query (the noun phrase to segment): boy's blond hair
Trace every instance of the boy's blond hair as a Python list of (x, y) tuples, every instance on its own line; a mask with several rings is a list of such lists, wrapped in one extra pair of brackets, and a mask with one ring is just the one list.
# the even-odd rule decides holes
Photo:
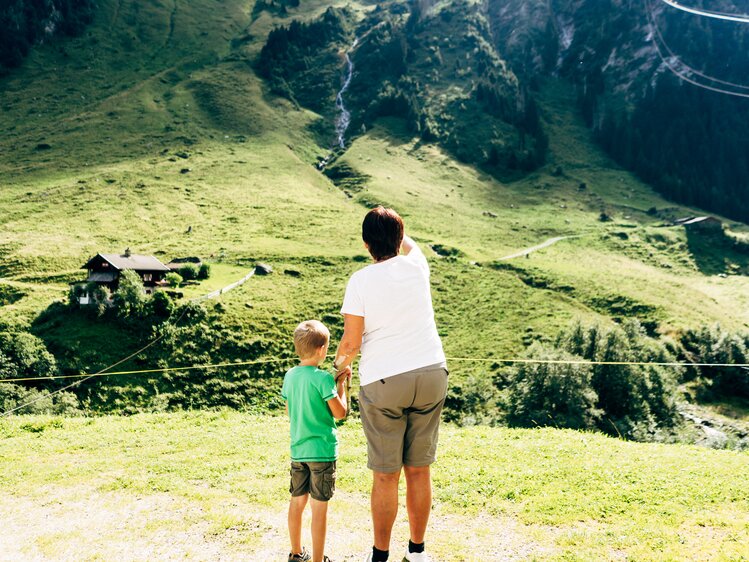
[(318, 320), (309, 320), (303, 322), (298, 325), (294, 332), (294, 344), (296, 352), (301, 359), (305, 359), (313, 355), (320, 347), (325, 345), (329, 342), (330, 334), (328, 328)]

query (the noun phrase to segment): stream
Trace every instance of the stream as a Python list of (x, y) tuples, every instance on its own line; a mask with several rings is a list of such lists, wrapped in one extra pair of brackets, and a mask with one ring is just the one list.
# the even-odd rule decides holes
[(346, 108), (344, 103), (343, 96), (347, 90), (351, 82), (353, 76), (354, 66), (350, 54), (355, 50), (360, 39), (356, 38), (349, 49), (345, 54), (346, 70), (346, 76), (341, 89), (337, 94), (335, 104), (338, 115), (335, 120), (335, 124), (337, 139), (337, 143), (340, 148), (345, 148), (345, 135), (350, 123), (351, 114)]
[(335, 120), (336, 142), (336, 147), (323, 159), (317, 165), (318, 170), (322, 171), (330, 162), (335, 156), (335, 149), (345, 149), (345, 135), (351, 120), (351, 113), (345, 106), (343, 97), (349, 86), (352, 80), (354, 69), (354, 65), (351, 59), (351, 55), (357, 47), (359, 43), (359, 38), (355, 38), (349, 49), (344, 54), (346, 67), (345, 72), (345, 77), (341, 88), (336, 95), (335, 106), (337, 113)]

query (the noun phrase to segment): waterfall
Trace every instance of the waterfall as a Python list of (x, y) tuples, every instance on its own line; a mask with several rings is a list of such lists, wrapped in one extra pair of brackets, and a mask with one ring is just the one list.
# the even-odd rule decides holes
[(343, 96), (347, 90), (351, 82), (353, 74), (354, 66), (349, 53), (351, 53), (358, 45), (359, 40), (357, 37), (352, 44), (348, 52), (345, 53), (346, 71), (346, 75), (341, 90), (337, 93), (335, 105), (338, 115), (335, 120), (335, 126), (338, 146), (345, 149), (345, 135), (350, 123), (351, 114), (346, 108), (344, 103)]

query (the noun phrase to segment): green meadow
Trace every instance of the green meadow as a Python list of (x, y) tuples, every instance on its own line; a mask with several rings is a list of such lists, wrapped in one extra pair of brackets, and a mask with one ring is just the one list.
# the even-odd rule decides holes
[[(287, 553), (285, 511), (288, 498), (286, 419), (224, 411), (211, 413), (143, 414), (130, 417), (68, 418), (21, 416), (0, 422), (0, 510), (5, 526), (0, 542), (4, 556), (17, 560), (268, 560), (279, 559)], [(435, 507), (427, 540), (435, 560), (538, 560), (737, 561), (749, 559), (749, 499), (745, 483), (747, 454), (688, 446), (631, 443), (583, 432), (549, 429), (524, 430), (481, 427), (459, 428), (447, 425), (441, 433), (441, 455), (433, 470)], [(359, 422), (349, 421), (342, 426), (337, 492), (330, 506), (328, 552), (333, 560), (361, 560), (371, 544), (368, 509), (371, 478), (366, 466), (366, 447)], [(392, 543), (396, 557), (408, 542), (405, 505), (401, 505)]]

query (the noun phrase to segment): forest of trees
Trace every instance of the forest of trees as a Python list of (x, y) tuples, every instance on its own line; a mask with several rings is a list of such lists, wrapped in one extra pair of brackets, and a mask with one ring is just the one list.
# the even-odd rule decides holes
[(380, 117), (392, 116), (403, 119), (413, 133), (427, 141), (441, 144), (460, 160), (482, 166), (492, 173), (510, 170), (532, 171), (544, 162), (548, 143), (541, 124), (538, 107), (527, 87), (520, 87), (491, 44), (491, 35), (486, 21), (475, 6), (459, 2), (434, 14), (425, 15), (420, 2), (412, 2), (409, 8), (401, 4), (377, 8), (355, 31), (353, 15), (345, 10), (328, 9), (320, 19), (307, 23), (294, 21), (271, 32), (258, 60), (257, 69), (269, 82), (274, 92), (324, 115), (328, 123), (333, 123), (336, 93), (341, 86), (343, 62), (341, 55), (357, 36), (362, 40), (351, 54), (355, 73), (345, 96), (346, 107), (351, 111), (350, 131), (362, 131)]
[(55, 34), (78, 35), (92, 21), (95, 5), (93, 0), (4, 0), (0, 5), (0, 73), (20, 65), (32, 46)]
[(317, 20), (307, 24), (294, 19), (288, 26), (280, 26), (271, 31), (265, 44), (261, 51), (257, 66), (259, 73), (268, 80), (274, 92), (306, 107), (319, 111), (332, 108), (340, 77), (338, 49), (344, 44), (344, 39), (348, 36), (346, 27), (347, 11), (330, 8)]
[(746, 195), (749, 178), (749, 138), (746, 125), (749, 121), (749, 104), (747, 100), (714, 94), (687, 84), (682, 84), (674, 77), (667, 75), (659, 80), (655, 88), (651, 88), (630, 115), (605, 114), (596, 130), (596, 137), (620, 164), (634, 171), (668, 197), (679, 202), (697, 206), (745, 222), (749, 221), (749, 200)]
[[(706, 75), (747, 86), (749, 34), (745, 25), (697, 17), (670, 9), (650, 12), (638, 3), (614, 9), (610, 0), (583, 0), (571, 12), (561, 2), (555, 8), (574, 24), (574, 37), (560, 61), (558, 73), (576, 83), (583, 116), (605, 150), (621, 165), (633, 171), (668, 198), (681, 203), (692, 205), (742, 221), (749, 221), (749, 201), (745, 195), (749, 186), (749, 138), (746, 131), (749, 120), (749, 100), (704, 89), (677, 78), (660, 58), (665, 55), (679, 60), (676, 69), (687, 63)], [(641, 29), (651, 29), (651, 36), (643, 42)], [(634, 45), (642, 45), (638, 50), (626, 50)]]

